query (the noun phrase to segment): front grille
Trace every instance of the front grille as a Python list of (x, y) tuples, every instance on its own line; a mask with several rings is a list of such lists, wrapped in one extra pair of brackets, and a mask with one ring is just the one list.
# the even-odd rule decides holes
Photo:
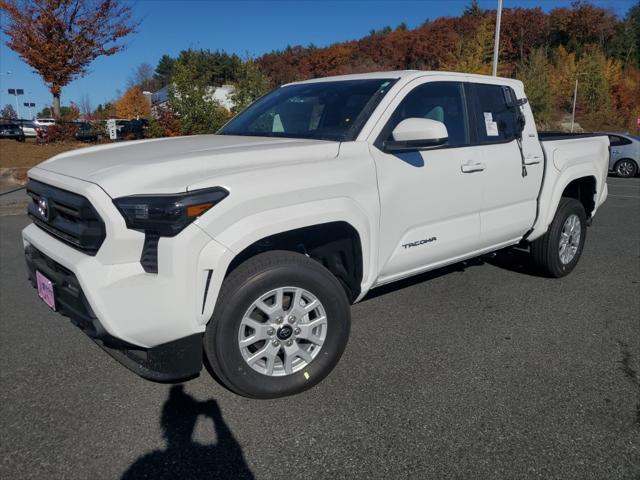
[(105, 228), (102, 220), (87, 198), (77, 194), (30, 179), (27, 184), (27, 194), (32, 198), (32, 202), (28, 205), (28, 214), (35, 225), (73, 247), (90, 255), (96, 254), (105, 238)]

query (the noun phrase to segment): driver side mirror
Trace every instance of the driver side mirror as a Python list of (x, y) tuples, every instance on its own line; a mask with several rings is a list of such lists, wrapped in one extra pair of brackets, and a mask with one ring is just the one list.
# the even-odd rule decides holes
[(415, 151), (439, 146), (446, 145), (448, 138), (448, 134), (446, 126), (441, 122), (434, 120), (422, 118), (408, 118), (401, 121), (394, 129), (391, 135), (394, 140), (387, 140), (383, 142), (383, 151), (392, 153), (399, 152)]

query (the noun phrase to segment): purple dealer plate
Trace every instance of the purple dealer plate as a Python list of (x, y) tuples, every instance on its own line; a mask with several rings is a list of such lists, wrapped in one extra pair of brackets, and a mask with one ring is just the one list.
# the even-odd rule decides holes
[(55, 302), (54, 291), (52, 282), (43, 275), (38, 271), (36, 271), (36, 277), (38, 293), (39, 297), (51, 308), (55, 311)]

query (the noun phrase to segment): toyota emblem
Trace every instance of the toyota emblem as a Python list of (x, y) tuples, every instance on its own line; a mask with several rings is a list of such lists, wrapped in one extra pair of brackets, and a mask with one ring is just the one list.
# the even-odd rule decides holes
[(40, 197), (38, 201), (38, 213), (40, 216), (44, 221), (49, 221), (49, 216), (50, 212), (49, 207), (49, 202), (47, 198), (45, 197)]

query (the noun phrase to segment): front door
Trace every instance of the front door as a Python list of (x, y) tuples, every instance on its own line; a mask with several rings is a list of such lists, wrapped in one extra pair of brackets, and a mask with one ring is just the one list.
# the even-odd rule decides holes
[[(384, 283), (461, 258), (477, 248), (480, 232), (479, 214), (482, 189), (482, 165), (474, 148), (470, 146), (469, 125), (463, 85), (459, 82), (421, 79), (409, 85), (391, 104), (388, 118), (371, 149), (376, 165), (381, 206), (379, 263), (381, 271), (377, 284)], [(384, 152), (382, 142), (391, 138), (391, 132), (398, 123), (407, 118), (427, 118), (443, 122), (448, 129), (448, 141), (446, 145), (425, 150), (394, 154)]]

